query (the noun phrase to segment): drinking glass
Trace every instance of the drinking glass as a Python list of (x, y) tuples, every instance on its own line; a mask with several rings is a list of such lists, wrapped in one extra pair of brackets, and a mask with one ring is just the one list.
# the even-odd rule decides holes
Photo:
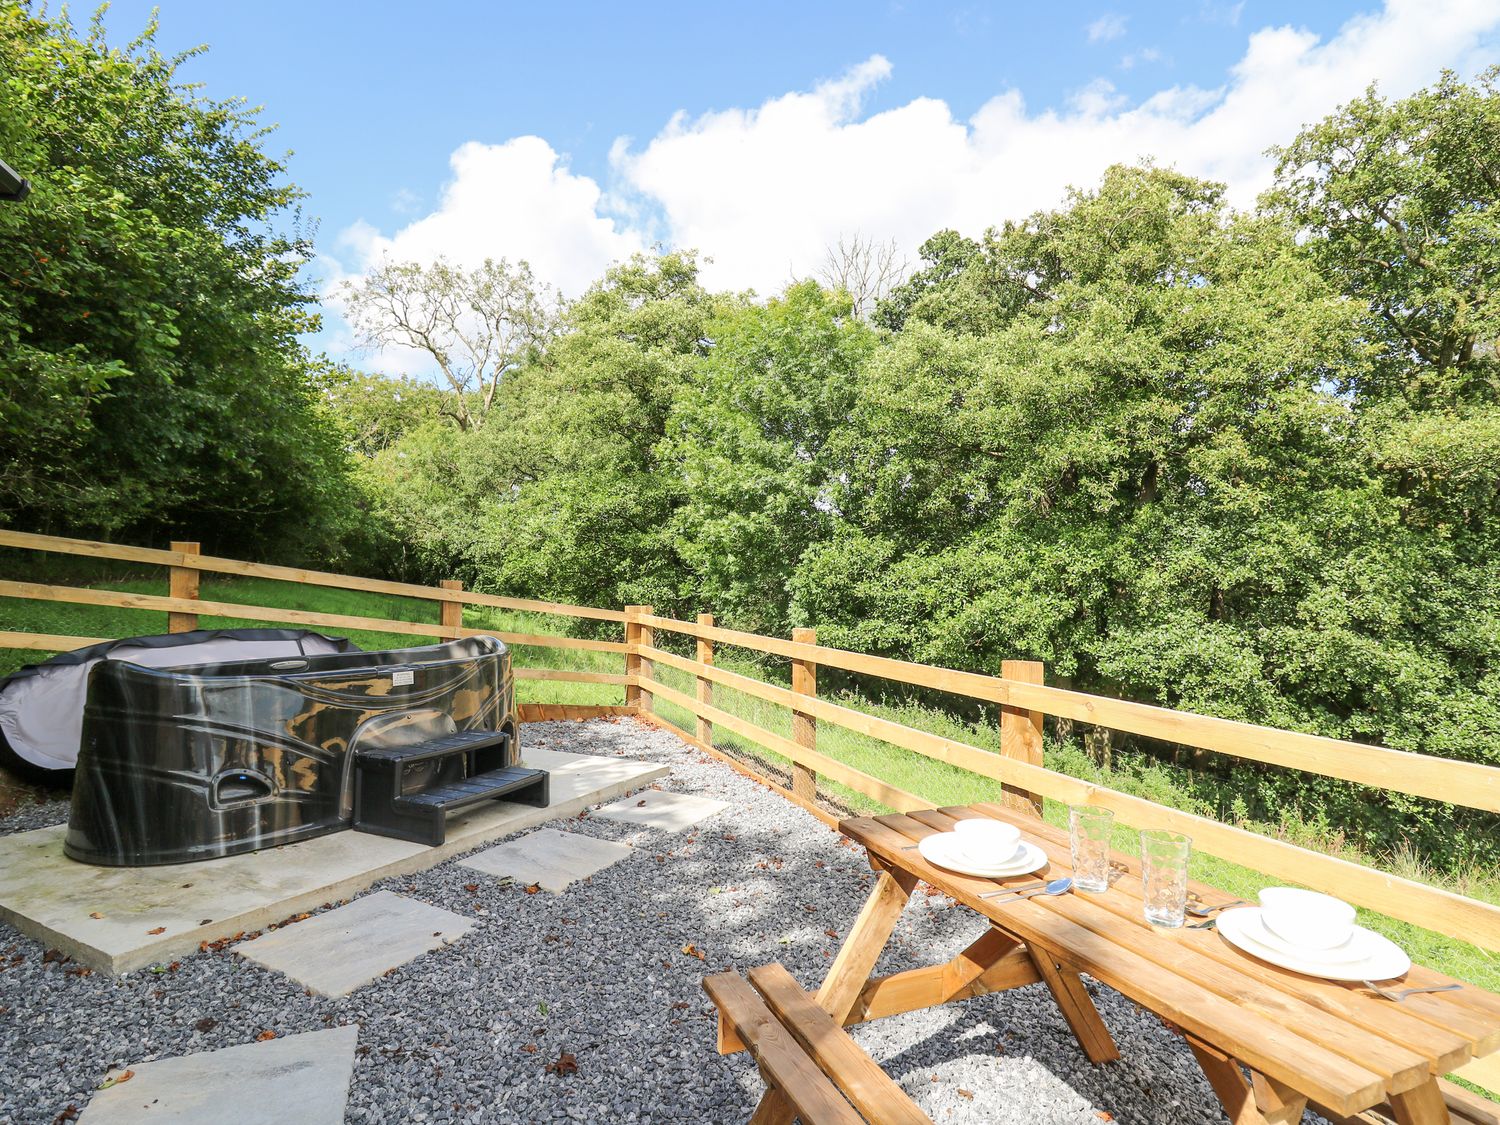
[(1098, 893), (1108, 890), (1110, 870), (1109, 851), (1114, 813), (1109, 810), (1091, 806), (1071, 806), (1069, 812), (1069, 834), (1074, 885), (1078, 890)]
[(1141, 833), (1145, 918), (1154, 925), (1171, 928), (1182, 927), (1187, 895), (1188, 862), (1191, 848), (1191, 838), (1183, 834), (1162, 830), (1148, 830)]

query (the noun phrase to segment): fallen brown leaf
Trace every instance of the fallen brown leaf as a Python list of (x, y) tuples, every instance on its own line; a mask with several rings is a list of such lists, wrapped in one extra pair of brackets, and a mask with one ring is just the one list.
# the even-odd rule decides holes
[(525, 1052), (531, 1054), (537, 1053), (539, 1049), (537, 1045), (533, 1043), (528, 1043), (523, 1045), (521, 1049)]
[(1115, 1119), (1110, 1111), (1096, 1110), (1094, 1115), (1104, 1122), (1111, 1122)]
[(706, 954), (696, 948), (695, 944), (689, 943), (682, 947), (681, 952), (686, 955), (694, 957), (702, 961), (706, 962)]
[(103, 919), (104, 915), (100, 912), (95, 911), (90, 913), (89, 917), (93, 919)]
[(479, 884), (475, 883), (469, 883), (464, 885), (465, 890), (470, 893), (477, 893), (479, 889)]
[(267, 1029), (260, 1032), (256, 1037), (256, 1041), (267, 1041), (276, 1038), (278, 1034), (273, 1030)]
[(962, 1088), (958, 1088), (956, 1092), (960, 1096), (970, 1100), (974, 1099), (974, 1093), (968, 1089)]
[(166, 926), (159, 926), (146, 931), (148, 935), (158, 935), (165, 932)]
[(201, 1033), (207, 1033), (213, 1030), (219, 1022), (213, 1018), (206, 1017), (197, 1021), (194, 1025), (195, 1029)]
[(831, 938), (837, 940), (839, 936), (838, 932), (832, 927), (825, 929), (825, 934)]
[(525, 893), (529, 895), (536, 895), (541, 889), (539, 883), (533, 883), (524, 888)]
[(563, 1052), (555, 1062), (549, 1062), (544, 1066), (547, 1072), (563, 1076), (576, 1073), (578, 1068), (575, 1056), (571, 1053)]
[(52, 1125), (64, 1125), (68, 1122), (74, 1121), (78, 1118), (80, 1111), (77, 1105), (73, 1104), (69, 1104), (66, 1108), (58, 1113), (52, 1120)]

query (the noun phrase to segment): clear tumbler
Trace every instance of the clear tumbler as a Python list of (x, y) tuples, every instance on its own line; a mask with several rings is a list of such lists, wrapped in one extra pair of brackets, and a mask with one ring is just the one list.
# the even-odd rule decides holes
[(1109, 851), (1114, 814), (1109, 810), (1091, 806), (1071, 806), (1069, 812), (1069, 832), (1074, 885), (1078, 890), (1097, 893), (1108, 890), (1110, 871)]
[(1183, 834), (1162, 830), (1147, 830), (1140, 834), (1142, 855), (1145, 919), (1154, 925), (1171, 928), (1182, 927), (1187, 896), (1188, 862), (1191, 848), (1191, 838)]

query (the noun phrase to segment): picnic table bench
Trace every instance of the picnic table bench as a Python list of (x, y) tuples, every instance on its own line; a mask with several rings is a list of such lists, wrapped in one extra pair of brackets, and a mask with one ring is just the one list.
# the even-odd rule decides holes
[[(843, 1026), (1035, 983), (1046, 985), (1088, 1059), (1099, 1065), (1120, 1055), (1079, 974), (1086, 973), (1152, 1012), (1180, 1032), (1234, 1125), (1286, 1125), (1310, 1106), (1335, 1122), (1500, 1125), (1500, 1108), (1441, 1078), (1470, 1059), (1500, 1050), (1500, 997), (1474, 986), (1392, 1002), (1355, 985), (1296, 974), (1250, 957), (1209, 929), (1158, 929), (1143, 920), (1139, 861), (1118, 852), (1111, 857), (1117, 876), (1106, 893), (980, 899), (987, 891), (1069, 871), (1068, 834), (1033, 815), (996, 804), (981, 803), (891, 816), (846, 818), (838, 830), (867, 850), (876, 882), (815, 997), (816, 1007), (829, 1016), (822, 1040)], [(882, 976), (871, 975), (911, 893), (921, 879), (992, 923), (982, 936), (949, 962)], [(1039, 873), (1002, 879), (973, 878), (930, 864), (918, 853), (917, 841), (977, 815), (1013, 823), (1046, 853), (1049, 866)], [(760, 1050), (738, 1034), (720, 1004), (720, 1051), (753, 1049), (769, 1087), (753, 1122), (839, 1121), (837, 1105), (802, 1108), (784, 1087), (786, 1068), (768, 1067)], [(804, 1030), (785, 1037), (810, 1063), (808, 1078), (822, 1071), (846, 1097), (852, 1069), (870, 1070), (848, 1053), (853, 1041), (821, 1059), (803, 1011)], [(1409, 987), (1453, 983), (1448, 977), (1414, 964), (1402, 982)], [(1211, 906), (1233, 897), (1194, 881), (1189, 895)], [(890, 1118), (859, 1107), (869, 1121), (909, 1121), (907, 1105), (894, 1102)], [(755, 969), (752, 982), (775, 974)]]

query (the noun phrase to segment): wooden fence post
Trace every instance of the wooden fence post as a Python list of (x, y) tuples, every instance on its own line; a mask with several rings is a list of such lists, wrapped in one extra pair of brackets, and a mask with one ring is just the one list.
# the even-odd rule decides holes
[[(714, 641), (700, 636), (696, 642), (696, 658), (698, 663), (709, 666), (714, 665)], [(701, 704), (712, 705), (713, 683), (700, 675), (696, 680), (696, 699)], [(705, 745), (712, 746), (712, 722), (698, 715), (696, 722), (696, 734), (699, 741)], [(713, 627), (715, 620), (713, 614), (698, 614), (696, 620), (700, 627)]]
[[(816, 696), (817, 664), (808, 660), (793, 659), (791, 663), (791, 690), (800, 694)], [(792, 715), (792, 738), (798, 745), (811, 750), (816, 748), (816, 719), (811, 715), (794, 709)], [(792, 792), (808, 801), (816, 800), (816, 773), (807, 767), (794, 763), (792, 767)], [(795, 628), (792, 633), (793, 643), (817, 644), (817, 632), (809, 628)]]
[[(654, 647), (655, 631), (653, 627), (643, 624), (638, 624), (638, 643), (644, 647)], [(648, 689), (642, 687), (639, 700), (640, 710), (647, 713), (654, 713), (654, 694)], [(647, 679), (654, 678), (655, 662), (642, 656), (638, 663), (639, 675)], [(654, 615), (654, 607), (643, 605), (640, 609), (642, 615)]]
[[(1001, 709), (1001, 755), (1038, 766), (1043, 765), (1043, 713), (1003, 705)], [(1002, 664), (1002, 678), (1019, 682), (1041, 684), (1044, 680), (1044, 666), (1042, 662), (1026, 660), (1004, 660)], [(1017, 786), (1002, 785), (1002, 804), (1041, 816), (1043, 803), (1041, 796)]]
[[(444, 600), (439, 602), (440, 608), (440, 624), (446, 628), (462, 628), (463, 622), (463, 602)], [(439, 585), (446, 590), (463, 591), (463, 582), (456, 580), (442, 580)], [(445, 636), (444, 640), (451, 639)]]
[[(194, 600), (199, 598), (200, 571), (190, 566), (173, 566), (169, 568), (169, 597)], [(168, 611), (168, 633), (179, 633), (192, 631), (198, 628), (198, 614)], [(187, 555), (197, 555), (201, 553), (200, 542), (182, 541), (171, 541), (170, 550)]]
[[(640, 620), (641, 616), (654, 614), (653, 606), (637, 605), (626, 605), (625, 610), (627, 617), (625, 625), (625, 641), (628, 646), (654, 646), (654, 630), (642, 624)], [(636, 685), (626, 685), (626, 707), (649, 712), (654, 710), (654, 700), (651, 692)], [(632, 652), (626, 654), (626, 671), (628, 675), (650, 678), (654, 671), (654, 662), (644, 659), (637, 653)]]
[[(624, 641), (629, 647), (640, 644), (640, 631), (637, 619), (643, 607), (636, 605), (625, 605), (626, 620), (624, 627)], [(640, 688), (634, 684), (627, 684), (625, 688), (625, 706), (640, 710)], [(640, 674), (640, 658), (633, 652), (626, 652), (626, 676), (636, 676)]]

